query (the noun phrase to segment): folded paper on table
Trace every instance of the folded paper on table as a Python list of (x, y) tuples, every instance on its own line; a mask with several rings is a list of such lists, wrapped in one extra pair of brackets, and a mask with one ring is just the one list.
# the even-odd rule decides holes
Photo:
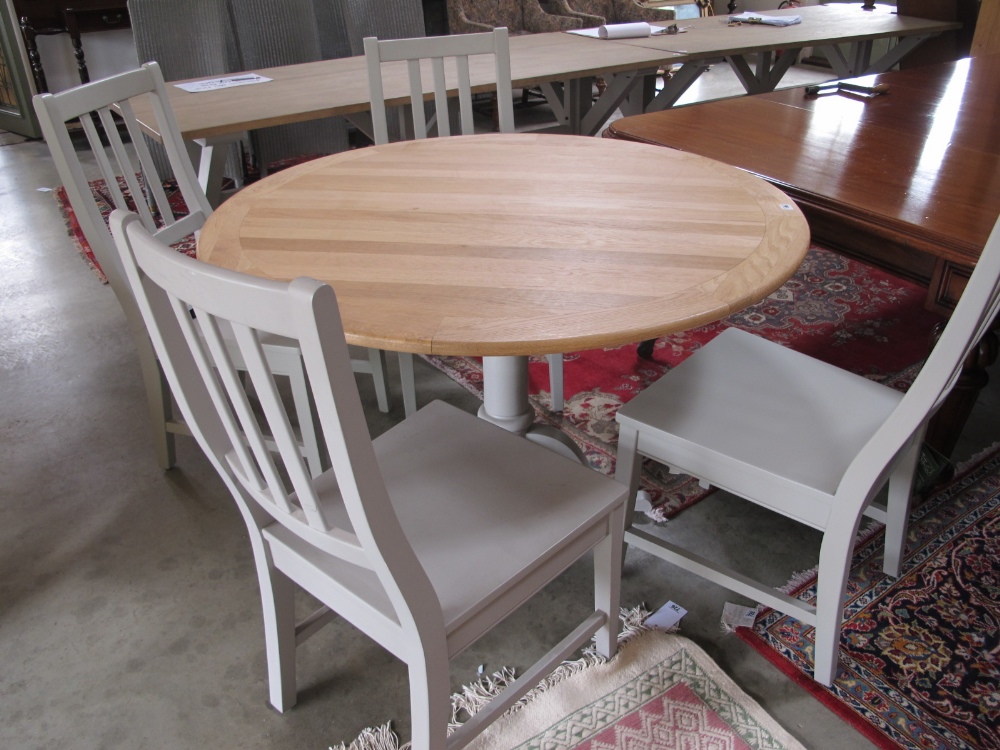
[(665, 27), (654, 26), (645, 22), (629, 22), (631, 23), (609, 24), (593, 28), (568, 30), (568, 33), (595, 38), (607, 39), (642, 38), (657, 34), (665, 33)]
[(730, 15), (728, 18), (730, 22), (735, 22), (776, 26), (789, 26), (801, 23), (801, 16), (767, 16), (757, 13), (744, 12), (744, 13)]

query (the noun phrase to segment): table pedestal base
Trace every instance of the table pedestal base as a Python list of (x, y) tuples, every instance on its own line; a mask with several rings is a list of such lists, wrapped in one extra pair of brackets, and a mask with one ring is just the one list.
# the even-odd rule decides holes
[(534, 411), (528, 399), (528, 358), (521, 356), (483, 357), (483, 380), (484, 402), (477, 415), (507, 430), (523, 436), (561, 454), (586, 464), (586, 458), (578, 446), (566, 435), (555, 427), (534, 424)]

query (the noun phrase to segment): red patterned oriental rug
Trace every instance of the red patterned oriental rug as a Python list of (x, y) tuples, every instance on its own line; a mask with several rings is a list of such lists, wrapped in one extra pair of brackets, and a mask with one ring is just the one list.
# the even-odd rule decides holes
[[(68, 233), (73, 240), (77, 250), (102, 283), (109, 283), (84, 235), (75, 213), (70, 203), (64, 186), (59, 186), (54, 191), (55, 198), (65, 221)], [(106, 223), (115, 206), (105, 180), (96, 180), (89, 183), (92, 192)], [(181, 194), (173, 180), (168, 180), (162, 184), (175, 217), (179, 218), (189, 213)], [(188, 255), (193, 256), (196, 248), (195, 235), (190, 235), (172, 246)], [(123, 177), (118, 177), (119, 186), (131, 210), (135, 210), (135, 205)]]
[[(813, 629), (770, 609), (760, 614), (753, 629), (737, 628), (736, 632), (800, 684), (880, 747), (946, 750), (995, 750), (1000, 747), (1000, 444), (945, 488), (914, 511), (907, 541), (908, 553), (901, 578), (894, 580), (882, 575), (882, 534), (871, 534), (856, 550), (849, 583), (838, 678), (831, 689), (819, 685), (807, 677), (812, 658)], [(815, 602), (815, 575), (792, 592), (801, 599)]]
[[(551, 410), (547, 365), (543, 357), (533, 359), (530, 366), (530, 394), (538, 420), (563, 430), (581, 446), (592, 466), (608, 474), (613, 474), (617, 440), (616, 415), (618, 408), (728, 327), (738, 327), (904, 391), (925, 358), (932, 329), (942, 318), (923, 309), (925, 290), (917, 285), (814, 245), (794, 277), (762, 302), (716, 323), (658, 339), (651, 360), (638, 357), (635, 345), (565, 354), (564, 359), (565, 410), (560, 414)], [(708, 493), (688, 476), (669, 474), (663, 466), (649, 462), (643, 468), (642, 485), (653, 498), (652, 519), (664, 521), (703, 498)], [(424, 358), (482, 399), (482, 364), (477, 357), (428, 357)]]

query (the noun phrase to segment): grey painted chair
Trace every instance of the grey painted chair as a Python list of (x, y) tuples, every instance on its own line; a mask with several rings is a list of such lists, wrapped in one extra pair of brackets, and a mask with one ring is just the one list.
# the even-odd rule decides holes
[[(118, 211), (110, 218), (116, 244), (167, 376), (194, 434), (240, 508), (250, 535), (262, 598), (271, 704), (281, 712), (296, 704), (296, 647), (338, 614), (408, 665), (413, 750), (461, 748), (594, 635), (598, 652), (608, 657), (616, 651), (625, 488), (610, 478), (445, 403), (434, 402), (372, 441), (352, 375), (334, 289), (307, 277), (283, 284), (215, 268), (173, 252), (148, 235), (134, 215)], [(582, 607), (579, 623), (519, 679), (450, 736), (450, 660), (477, 641), (575, 562), (590, 556), (593, 562), (593, 606)], [(291, 444), (284, 405), (274, 394), (272, 374), (256, 350), (260, 334), (287, 336), (300, 345), (333, 467), (318, 478), (311, 478)], [(250, 367), (249, 377), (261, 399), (262, 418), (247, 403), (239, 377), (219, 351), (213, 332), (221, 322), (233, 327)], [(295, 588), (309, 592), (323, 606), (297, 625)], [(281, 451), (282, 471), (266, 447), (257, 421), (265, 419)]]
[[(1000, 308), (1000, 225), (998, 221), (947, 326), (906, 394), (741, 330), (729, 328), (626, 405), (616, 414), (620, 429), (616, 475), (630, 486), (629, 525), (634, 511), (641, 458), (652, 459), (822, 532), (815, 607), (752, 579), (725, 564), (725, 550), (717, 550), (714, 560), (636, 526), (627, 529), (626, 542), (815, 627), (814, 680), (829, 686), (836, 677), (846, 590), (856, 535), (865, 515), (885, 523), (884, 573), (895, 578), (901, 571), (914, 475), (927, 423), (953, 388), (967, 357), (990, 327)], [(886, 506), (876, 503), (885, 487)]]
[[(42, 94), (33, 100), (45, 139), (80, 225), (123, 310), (136, 345), (149, 406), (156, 455), (161, 468), (170, 468), (175, 462), (174, 434), (190, 434), (186, 425), (174, 416), (172, 401), (109, 232), (87, 180), (79, 154), (70, 137), (66, 123), (80, 121), (112, 202), (118, 208), (131, 207), (138, 211), (146, 228), (165, 243), (174, 243), (199, 230), (213, 210), (199, 185), (172, 114), (158, 65), (149, 62), (141, 68), (55, 94)], [(322, 472), (322, 451), (314, 426), (304, 369), (298, 348), (290, 342), (273, 339), (264, 342), (265, 353), (275, 371), (288, 378), (302, 436), (301, 449), (313, 473)], [(164, 150), (189, 213), (176, 219), (129, 103), (138, 96), (151, 96), (156, 124), (163, 139)], [(125, 126), (134, 147), (128, 148), (119, 131), (119, 122)], [(101, 144), (102, 133), (110, 145), (107, 149)]]
[[(515, 129), (512, 98), (509, 47), (506, 28), (498, 28), (486, 33), (422, 39), (380, 40), (371, 36), (363, 40), (368, 71), (374, 138), (376, 144), (385, 144), (391, 141), (383, 84), (382, 63), (407, 61), (410, 97), (408, 109), (412, 117), (410, 131), (417, 140), (428, 136), (428, 124), (423, 95), (426, 83), (422, 79), (420, 60), (429, 61), (434, 98), (427, 106), (433, 110), (434, 124), (438, 136), (469, 135), (475, 133), (469, 67), (469, 55), (492, 55), (494, 60), (497, 85), (497, 119), (500, 133), (513, 133)], [(416, 397), (413, 376), (413, 354), (400, 352), (399, 359), (405, 411), (408, 416), (416, 411)], [(563, 359), (561, 354), (548, 355), (551, 401), (553, 411), (563, 410)], [(458, 90), (458, 122), (452, 123), (451, 103), (448, 96), (449, 76), (455, 76)]]

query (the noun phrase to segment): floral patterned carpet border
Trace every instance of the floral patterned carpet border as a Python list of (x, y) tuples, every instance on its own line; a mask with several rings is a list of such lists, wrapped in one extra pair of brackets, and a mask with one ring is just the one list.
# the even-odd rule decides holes
[[(1000, 443), (958, 479), (914, 511), (907, 542), (908, 554), (901, 577), (895, 581), (882, 574), (882, 534), (872, 536), (856, 550), (849, 586), (838, 678), (831, 689), (820, 686), (808, 677), (813, 647), (813, 629), (770, 609), (760, 614), (754, 629), (736, 628), (739, 635), (880, 747), (987, 750), (1000, 748)], [(815, 575), (796, 594), (801, 599), (815, 601)]]
[[(541, 356), (530, 363), (530, 393), (538, 421), (562, 429), (582, 448), (594, 469), (613, 474), (617, 441), (615, 415), (618, 408), (729, 326), (736, 326), (904, 391), (927, 352), (931, 331), (941, 318), (923, 309), (925, 290), (917, 285), (814, 245), (794, 277), (767, 299), (719, 322), (658, 339), (651, 361), (636, 356), (636, 345), (564, 354), (564, 412), (551, 411), (547, 364)], [(653, 498), (653, 520), (666, 520), (709, 494), (688, 476), (669, 474), (661, 465), (646, 464), (641, 483)], [(425, 359), (482, 399), (482, 366), (478, 357), (434, 357)]]

